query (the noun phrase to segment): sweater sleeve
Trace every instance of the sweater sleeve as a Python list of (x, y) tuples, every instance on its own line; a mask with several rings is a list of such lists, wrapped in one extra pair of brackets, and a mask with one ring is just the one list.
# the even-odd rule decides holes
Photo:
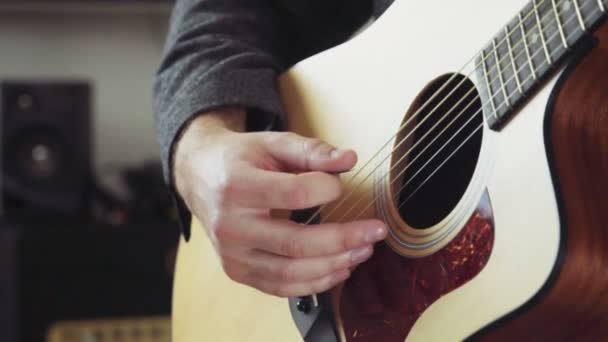
[[(302, 4), (316, 3), (315, 7), (307, 4), (303, 9), (290, 5), (288, 1), (254, 0), (177, 0), (172, 16), (168, 37), (160, 66), (156, 74), (154, 85), (155, 118), (165, 179), (171, 190), (177, 203), (182, 229), (188, 239), (189, 233), (190, 214), (175, 190), (171, 166), (175, 142), (186, 124), (197, 115), (224, 106), (240, 106), (248, 111), (248, 126), (253, 129), (281, 128), (285, 117), (276, 82), (278, 74), (297, 61), (340, 40), (345, 33), (353, 29), (354, 22), (337, 26), (333, 23), (341, 21), (338, 11), (342, 8), (343, 0), (325, 1), (308, 0), (296, 2)], [(318, 34), (324, 31), (337, 32), (333, 34)], [(323, 38), (321, 43), (316, 37)]]

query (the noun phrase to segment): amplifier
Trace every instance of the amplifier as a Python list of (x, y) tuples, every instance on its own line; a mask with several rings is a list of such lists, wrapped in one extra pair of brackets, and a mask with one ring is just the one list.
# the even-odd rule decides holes
[(56, 323), (50, 328), (45, 342), (81, 342), (85, 341), (114, 342), (171, 342), (171, 327), (170, 316), (165, 317), (131, 318), (108, 320), (78, 321), (69, 321)]
[[(54, 331), (83, 331), (71, 329), (60, 322), (112, 320), (130, 319), (133, 323), (133, 317), (166, 317), (170, 315), (173, 266), (179, 230), (174, 225), (154, 223), (125, 227), (107, 227), (90, 224), (74, 227), (75, 223), (46, 222), (12, 223), (0, 223), (0, 342), (31, 342), (42, 341)], [(97, 341), (92, 338), (78, 341)]]

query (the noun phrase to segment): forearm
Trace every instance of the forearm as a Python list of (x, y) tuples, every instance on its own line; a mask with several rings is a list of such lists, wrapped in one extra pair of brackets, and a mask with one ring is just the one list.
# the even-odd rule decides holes
[[(280, 47), (276, 43), (282, 40), (278, 35), (276, 13), (267, 0), (178, 0), (172, 17), (171, 26), (161, 64), (156, 74), (154, 87), (155, 117), (165, 179), (175, 193), (174, 179), (176, 143), (189, 125), (199, 121), (199, 116), (215, 112), (220, 112), (219, 108), (238, 107), (257, 115), (260, 121), (280, 120), (283, 114), (276, 84), (276, 77), (282, 68)], [(180, 197), (176, 196), (182, 226), (187, 238), (190, 214)]]
[[(266, 0), (178, 0), (175, 9), (163, 59), (155, 78), (154, 94), (155, 104), (155, 117), (165, 178), (170, 187), (175, 190), (174, 175), (177, 144), (187, 128), (194, 123), (207, 122), (199, 117), (214, 113), (224, 113), (223, 108), (241, 108), (241, 124), (252, 130), (280, 129), (285, 117), (277, 85), (277, 75), (290, 65), (304, 57), (343, 40), (350, 29), (361, 20), (357, 16), (347, 15), (341, 11), (357, 7), (343, 6), (341, 1), (329, 0), (321, 6), (311, 7), (306, 1), (298, 2), (313, 10), (304, 11), (288, 2), (277, 6), (278, 1)], [(189, 213), (177, 196), (181, 220), (187, 236)], [(367, 0), (363, 0), (357, 12), (367, 13)], [(325, 12), (317, 13), (324, 8)]]
[(275, 10), (264, 0), (239, 1), (235, 0), (178, 0), (173, 16), (170, 32), (162, 62), (156, 77), (154, 90), (156, 121), (161, 149), (161, 157), (165, 165), (165, 174), (167, 181), (171, 181), (169, 162), (175, 149), (174, 143), (186, 125), (194, 116), (228, 106), (238, 106), (271, 116), (283, 115), (276, 86), (276, 76), (282, 70), (280, 49)]

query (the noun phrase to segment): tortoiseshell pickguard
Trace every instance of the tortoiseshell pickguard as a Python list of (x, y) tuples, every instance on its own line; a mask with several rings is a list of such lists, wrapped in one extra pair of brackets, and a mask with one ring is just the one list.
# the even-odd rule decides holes
[(426, 309), (443, 295), (459, 287), (476, 276), (485, 266), (492, 251), (494, 239), (494, 224), (487, 194), (478, 208), (458, 235), (446, 247), (434, 254), (424, 258), (412, 259), (400, 256), (384, 243), (377, 245), (374, 256), (368, 261), (357, 268), (343, 287), (339, 308), (346, 338), (348, 342), (380, 341), (385, 342), (403, 342), (414, 324)]

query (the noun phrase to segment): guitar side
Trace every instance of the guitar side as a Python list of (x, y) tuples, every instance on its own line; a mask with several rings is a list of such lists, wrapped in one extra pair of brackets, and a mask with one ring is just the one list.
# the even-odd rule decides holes
[(565, 341), (572, 340), (604, 340), (608, 334), (608, 296), (605, 290), (608, 280), (608, 235), (605, 230), (608, 225), (608, 180), (605, 176), (608, 170), (608, 24), (603, 24), (594, 35), (598, 44), (570, 69), (556, 89), (547, 109), (545, 133), (555, 185), (558, 191), (562, 216), (562, 229), (565, 233), (561, 254), (551, 279), (531, 302), (479, 332), (475, 337), (484, 341), (511, 341), (528, 339), (532, 336), (539, 340)]

